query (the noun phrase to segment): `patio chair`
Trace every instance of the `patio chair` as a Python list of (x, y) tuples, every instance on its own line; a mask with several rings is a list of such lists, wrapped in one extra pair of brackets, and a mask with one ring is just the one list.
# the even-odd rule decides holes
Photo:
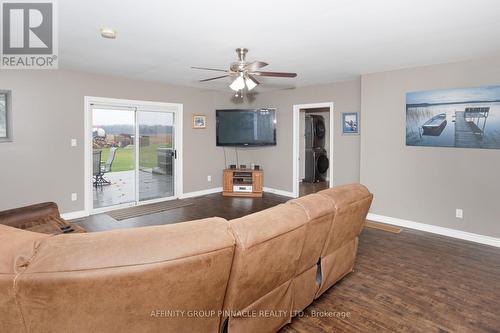
[(96, 189), (97, 189), (100, 184), (100, 179), (102, 178), (101, 171), (101, 157), (102, 151), (100, 150), (97, 150), (93, 151), (93, 184)]
[(112, 165), (114, 161), (116, 153), (117, 148), (116, 147), (112, 147), (109, 151), (107, 161), (104, 163), (101, 162), (100, 170), (100, 174), (101, 186), (104, 184), (108, 185), (112, 183), (108, 181), (103, 177), (106, 173), (108, 173), (112, 171)]

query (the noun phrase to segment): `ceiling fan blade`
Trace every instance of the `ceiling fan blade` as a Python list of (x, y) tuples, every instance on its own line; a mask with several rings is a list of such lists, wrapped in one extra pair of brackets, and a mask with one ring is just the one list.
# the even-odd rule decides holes
[(211, 68), (201, 67), (190, 67), (193, 69), (207, 70), (214, 71), (224, 72), (228, 72), (228, 70), (218, 69)]
[(295, 73), (276, 72), (269, 72), (255, 71), (248, 74), (259, 76), (274, 77), (294, 78), (298, 75)]
[(263, 62), (259, 61), (255, 61), (246, 65), (246, 69), (250, 72), (252, 72), (257, 70), (268, 65), (268, 63)]
[(220, 76), (207, 79), (200, 80), (199, 82), (204, 82), (218, 79), (228, 77), (231, 75), (222, 75), (224, 76)]
[(248, 75), (248, 78), (253, 81), (256, 85), (258, 85), (261, 83), (252, 75)]

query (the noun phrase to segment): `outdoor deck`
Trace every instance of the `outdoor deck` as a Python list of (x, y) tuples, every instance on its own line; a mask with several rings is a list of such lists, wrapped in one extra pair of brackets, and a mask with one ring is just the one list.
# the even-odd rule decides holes
[[(93, 202), (94, 208), (100, 208), (135, 201), (135, 171), (124, 171), (120, 172), (114, 172), (108, 173), (103, 177), (112, 183), (109, 185), (105, 185), (97, 188), (93, 187)], [(156, 198), (171, 196), (173, 195), (173, 185), (172, 176), (168, 175), (163, 175), (141, 170), (139, 176), (140, 185), (139, 186), (139, 199), (143, 201)]]

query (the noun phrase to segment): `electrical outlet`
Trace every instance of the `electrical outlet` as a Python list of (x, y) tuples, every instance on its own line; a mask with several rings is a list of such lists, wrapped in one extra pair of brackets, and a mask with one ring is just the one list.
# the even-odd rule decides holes
[(71, 139), (71, 145), (72, 147), (76, 147), (77, 145), (77, 139), (73, 139), (75, 138)]
[(72, 201), (76, 201), (77, 199), (77, 193), (72, 193), (71, 195), (71, 199)]
[(207, 176), (207, 181), (210, 182), (212, 181), (212, 176), (210, 175)]
[(456, 218), (458, 218), (462, 219), (463, 217), (463, 210), (461, 209), (456, 209)]

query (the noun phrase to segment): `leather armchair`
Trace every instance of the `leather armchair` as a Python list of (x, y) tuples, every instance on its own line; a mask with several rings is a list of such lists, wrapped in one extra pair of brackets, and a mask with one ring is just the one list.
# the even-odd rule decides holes
[(0, 224), (20, 229), (36, 232), (50, 234), (56, 234), (74, 232), (85, 232), (84, 229), (74, 224), (68, 222), (61, 218), (57, 204), (53, 202), (45, 202), (47, 203), (42, 203), (4, 211), (0, 212)]

